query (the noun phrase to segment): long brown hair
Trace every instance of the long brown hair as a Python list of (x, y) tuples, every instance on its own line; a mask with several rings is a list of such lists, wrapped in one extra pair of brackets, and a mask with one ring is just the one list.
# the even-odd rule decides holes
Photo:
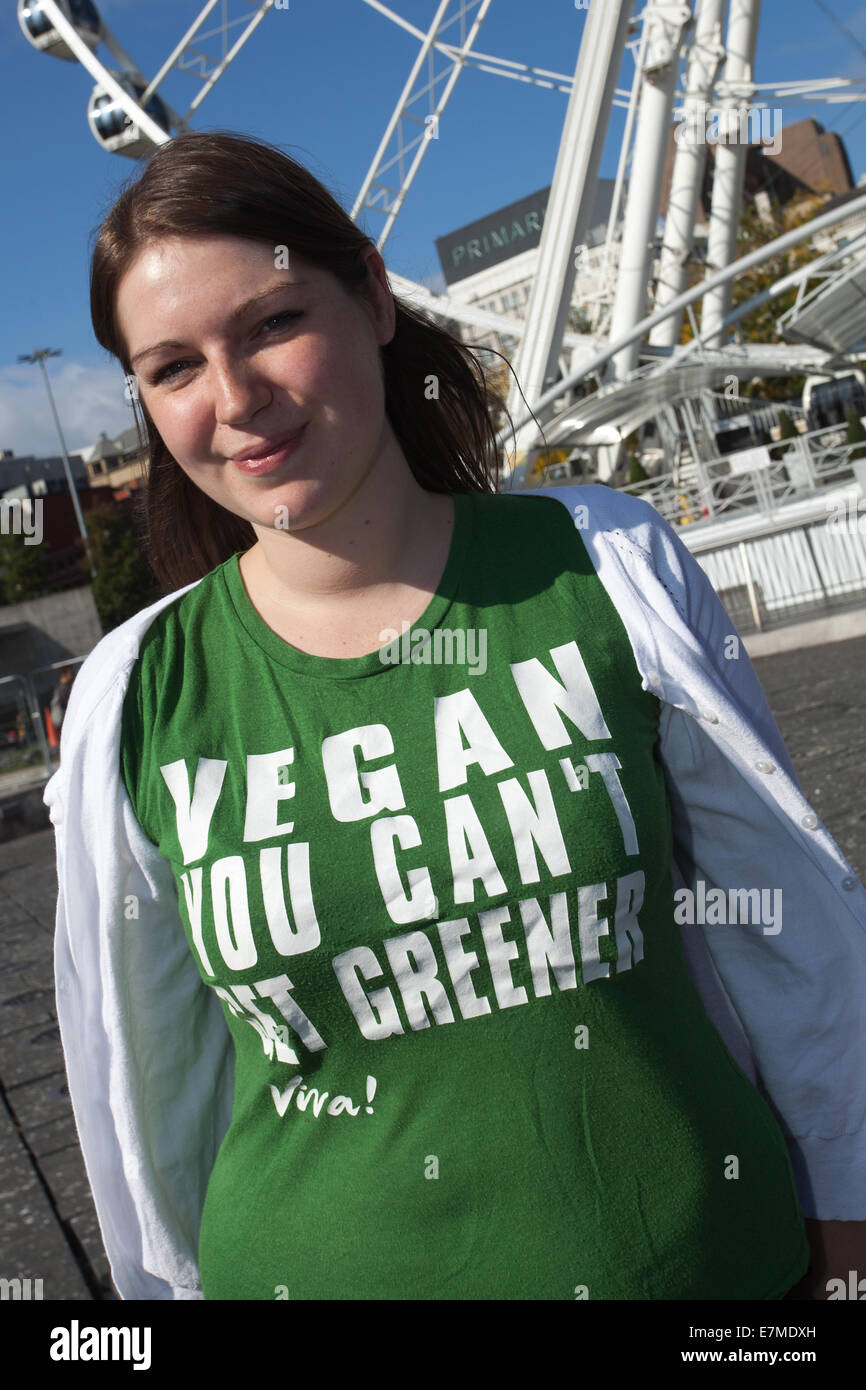
[[(284, 247), (333, 274), (347, 290), (357, 293), (369, 274), (362, 252), (375, 243), (357, 227), (332, 194), (306, 169), (273, 144), (224, 131), (185, 133), (154, 149), (141, 173), (121, 193), (98, 229), (91, 264), (91, 315), (96, 338), (132, 376), (128, 350), (117, 323), (116, 302), (119, 283), (139, 251), (162, 238), (213, 234), (232, 235)], [(384, 376), (386, 415), (417, 482), (430, 492), (496, 492), (502, 464), (494, 415), (505, 403), (492, 389), (475, 354), (456, 337), (395, 296), (395, 336), (380, 350)], [(238, 550), (249, 548), (257, 540), (251, 524), (218, 504), (193, 484), (163, 443), (144, 404), (139, 401), (149, 438), (142, 458), (146, 479), (138, 521), (143, 525), (146, 556), (165, 594), (204, 576)], [(425, 381), (438, 377), (438, 399), (425, 400)]]

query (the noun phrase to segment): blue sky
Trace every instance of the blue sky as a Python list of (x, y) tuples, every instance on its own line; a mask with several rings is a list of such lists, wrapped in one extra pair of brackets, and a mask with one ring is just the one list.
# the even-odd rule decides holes
[[(0, 446), (23, 454), (58, 452), (39, 367), (17, 363), (18, 354), (46, 346), (63, 350), (48, 366), (69, 448), (77, 448), (134, 423), (119, 367), (93, 339), (88, 308), (89, 245), (92, 234), (124, 182), (140, 165), (102, 150), (89, 131), (85, 112), (93, 81), (81, 66), (36, 54), (19, 31), (14, 0), (4, 0), (0, 9), (0, 92), (4, 133), (2, 163), (5, 216), (0, 227), (0, 303)], [(288, 10), (272, 10), (193, 120), (195, 129), (231, 128), (284, 145), (351, 207), (418, 50), (418, 41), (359, 0), (291, 0)], [(549, 183), (552, 178), (567, 95), (468, 69), (461, 77), (384, 251), (388, 269), (439, 288), (443, 285), (434, 239)], [(763, 0), (756, 81), (866, 75), (866, 2), (855, 0)], [(586, 15), (571, 0), (494, 0), (475, 46), (484, 52), (569, 74), (573, 72)], [(143, 71), (152, 74), (200, 11), (200, 0), (97, 0), (106, 22)], [(866, 104), (830, 105), (817, 101), (783, 108), (785, 125), (810, 115), (845, 138), (855, 180), (866, 170)], [(390, 0), (390, 7), (425, 30), (435, 13), (438, 0)], [(178, 110), (184, 111), (199, 85), (192, 78), (172, 72), (163, 91)], [(601, 175), (615, 174), (624, 114), (617, 109), (613, 118)], [(633, 67), (628, 57), (619, 84), (630, 85)], [(382, 222), (369, 213), (365, 225), (375, 237)], [(825, 12), (828, 7), (851, 34), (842, 34)]]

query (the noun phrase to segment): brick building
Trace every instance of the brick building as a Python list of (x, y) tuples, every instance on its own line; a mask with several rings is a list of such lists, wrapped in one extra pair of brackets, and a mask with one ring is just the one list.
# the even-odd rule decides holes
[[(752, 203), (758, 193), (765, 192), (776, 198), (784, 208), (798, 193), (839, 196), (856, 188), (844, 142), (811, 117), (784, 127), (778, 133), (779, 150), (776, 154), (756, 143), (749, 144), (744, 184), (744, 200)], [(715, 159), (715, 146), (708, 142), (708, 156), (697, 214), (697, 224), (706, 226), (709, 221)], [(665, 173), (661, 212), (666, 215), (676, 147), (675, 126), (671, 131)]]

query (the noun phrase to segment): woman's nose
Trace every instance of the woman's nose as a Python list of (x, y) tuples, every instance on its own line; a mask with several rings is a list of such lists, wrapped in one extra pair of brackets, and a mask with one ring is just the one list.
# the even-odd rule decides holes
[(261, 409), (269, 404), (272, 398), (272, 389), (261, 373), (249, 364), (218, 364), (213, 371), (214, 408), (217, 421), (222, 424), (238, 426), (248, 421)]

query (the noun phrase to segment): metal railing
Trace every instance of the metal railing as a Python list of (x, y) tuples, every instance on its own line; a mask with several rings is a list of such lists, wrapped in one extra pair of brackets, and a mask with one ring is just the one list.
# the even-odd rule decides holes
[(729, 461), (719, 457), (691, 467), (689, 477), (676, 479), (671, 474), (624, 489), (647, 499), (669, 523), (684, 529), (684, 541), (701, 564), (738, 630), (756, 630), (865, 603), (866, 595), (866, 459), (857, 458), (864, 446), (848, 444), (844, 429), (832, 427), (767, 446), (769, 461), (764, 466), (732, 474)]
[(625, 486), (619, 490), (637, 494), (649, 501), (671, 525), (681, 526), (715, 522), (745, 510), (772, 513), (785, 504), (811, 495), (823, 488), (855, 480), (853, 462), (865, 446), (848, 444), (843, 429), (834, 426), (766, 446), (770, 461), (755, 468), (732, 472), (731, 459), (722, 455), (685, 466), (678, 475), (666, 474), (651, 480)]
[[(828, 517), (818, 522), (804, 522), (758, 536), (702, 549), (696, 556), (736, 627), (741, 630), (760, 630), (811, 617), (826, 618), (829, 613), (863, 606), (866, 595), (866, 517), (851, 507), (845, 520)], [(860, 502), (859, 494), (851, 493), (848, 500)]]
[(85, 658), (78, 655), (36, 668), (27, 674), (13, 674), (0, 678), (0, 782), (4, 775), (21, 772), (41, 764), (46, 778), (53, 774), (59, 754), (53, 720), (49, 726), (50, 708), (57, 682), (46, 686), (45, 677), (47, 673), (80, 666)]

